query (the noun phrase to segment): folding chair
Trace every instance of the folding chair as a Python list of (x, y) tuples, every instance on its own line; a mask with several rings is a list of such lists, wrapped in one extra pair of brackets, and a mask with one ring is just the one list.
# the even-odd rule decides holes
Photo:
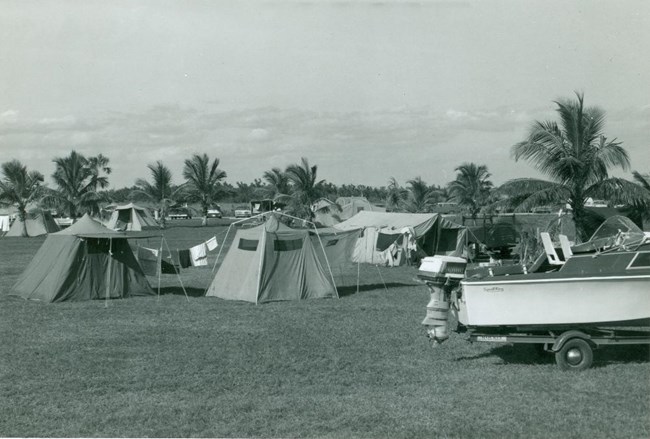
[(556, 252), (549, 233), (547, 232), (541, 232), (540, 235), (542, 242), (548, 261), (552, 265), (561, 265), (565, 262), (560, 259)]
[(567, 236), (560, 233), (559, 238), (560, 243), (562, 250), (563, 256), (565, 260), (565, 261), (573, 255), (570, 242), (569, 241)]

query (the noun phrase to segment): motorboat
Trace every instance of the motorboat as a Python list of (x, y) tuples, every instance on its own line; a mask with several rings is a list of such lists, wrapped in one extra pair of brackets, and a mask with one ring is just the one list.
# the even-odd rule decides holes
[(626, 217), (614, 216), (605, 221), (586, 243), (571, 246), (566, 237), (560, 236), (560, 245), (557, 249), (547, 234), (542, 235), (545, 251), (531, 267), (514, 266), (508, 267), (486, 267), (476, 270), (467, 270), (458, 290), (451, 298), (452, 308), (457, 311), (459, 324), (469, 327), (543, 327), (645, 326), (650, 325), (650, 237)]
[(605, 221), (587, 242), (572, 246), (565, 235), (559, 235), (560, 247), (555, 246), (547, 233), (540, 234), (545, 251), (531, 266), (490, 264), (476, 268), (468, 268), (465, 259), (446, 256), (436, 256), (423, 259), (418, 276), (430, 288), (431, 298), (423, 324), (434, 347), (449, 338), (451, 314), (456, 314), (457, 325), (456, 332), (468, 332), (470, 341), (535, 345), (538, 352), (554, 353), (557, 364), (564, 370), (584, 370), (593, 363), (593, 349), (606, 345), (650, 344), (650, 234), (643, 232), (626, 217), (616, 216)]

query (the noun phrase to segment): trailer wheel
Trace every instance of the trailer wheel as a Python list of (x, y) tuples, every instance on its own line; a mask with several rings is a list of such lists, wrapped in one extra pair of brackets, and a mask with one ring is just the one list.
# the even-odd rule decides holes
[(561, 349), (555, 354), (556, 363), (563, 370), (568, 370), (579, 371), (584, 370), (590, 367), (593, 361), (593, 352), (588, 342), (579, 338), (574, 338), (565, 342)]

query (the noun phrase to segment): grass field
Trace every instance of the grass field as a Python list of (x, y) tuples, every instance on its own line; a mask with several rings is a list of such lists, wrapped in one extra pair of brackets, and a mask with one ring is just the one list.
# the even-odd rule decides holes
[[(189, 268), (181, 276), (191, 296), (187, 301), (174, 276), (164, 276), (162, 297), (55, 304), (32, 303), (9, 295), (11, 285), (45, 239), (40, 238), (0, 240), (0, 436), (113, 437), (253, 437), (410, 438), (414, 437), (631, 438), (650, 438), (650, 358), (647, 348), (617, 347), (595, 351), (595, 365), (583, 373), (562, 373), (550, 358), (539, 358), (530, 347), (469, 343), (457, 333), (439, 348), (431, 349), (420, 325), (428, 298), (427, 289), (414, 281), (415, 269), (361, 266), (360, 291), (356, 292), (357, 266), (334, 269), (341, 293), (339, 300), (317, 300), (256, 305), (199, 296), (212, 278), (209, 269)], [(192, 246), (215, 234), (223, 236), (224, 226), (200, 228), (192, 221), (174, 223), (165, 233), (171, 248)]]

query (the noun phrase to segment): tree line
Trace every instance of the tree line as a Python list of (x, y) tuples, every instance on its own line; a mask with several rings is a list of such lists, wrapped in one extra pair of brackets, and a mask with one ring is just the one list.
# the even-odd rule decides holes
[(101, 154), (89, 158), (73, 150), (68, 156), (54, 158), (53, 189), (44, 184), (44, 176), (37, 171), (29, 170), (17, 159), (1, 164), (0, 204), (15, 206), (20, 220), (25, 221), (27, 205), (33, 203), (56, 210), (74, 219), (85, 213), (97, 215), (102, 204), (145, 200), (154, 204), (160, 212), (161, 227), (165, 227), (166, 212), (175, 205), (193, 203), (200, 205), (203, 224), (207, 224), (208, 210), (218, 202), (248, 202), (252, 199), (272, 199), (291, 215), (307, 219), (313, 219), (312, 205), (322, 197), (332, 201), (339, 197), (364, 196), (372, 202), (384, 204), (389, 211), (414, 212), (431, 212), (438, 203), (444, 201), (455, 202), (463, 212), (471, 216), (498, 211), (527, 211), (536, 206), (570, 206), (579, 238), (585, 240), (588, 221), (585, 204), (588, 198), (605, 199), (613, 205), (625, 205), (647, 219), (650, 202), (650, 175), (633, 170), (633, 181), (609, 176), (610, 169), (630, 170), (630, 159), (621, 142), (604, 136), (605, 112), (597, 107), (585, 107), (583, 94), (576, 93), (576, 98), (555, 101), (559, 121), (535, 121), (526, 138), (512, 147), (514, 161), (526, 160), (549, 179), (517, 178), (497, 187), (493, 186), (487, 166), (470, 162), (455, 167), (456, 178), (444, 186), (429, 185), (419, 176), (405, 182), (404, 187), (392, 176), (383, 187), (346, 184), (339, 186), (318, 178), (318, 166), (310, 164), (306, 157), (284, 169), (272, 168), (251, 183), (238, 182), (234, 185), (225, 181), (227, 174), (220, 166), (220, 161), (205, 154), (195, 154), (184, 161), (182, 175), (185, 181), (179, 185), (172, 184), (172, 172), (161, 160), (148, 164), (149, 178), (138, 178), (132, 187), (108, 190), (108, 177), (112, 171), (109, 159)]

